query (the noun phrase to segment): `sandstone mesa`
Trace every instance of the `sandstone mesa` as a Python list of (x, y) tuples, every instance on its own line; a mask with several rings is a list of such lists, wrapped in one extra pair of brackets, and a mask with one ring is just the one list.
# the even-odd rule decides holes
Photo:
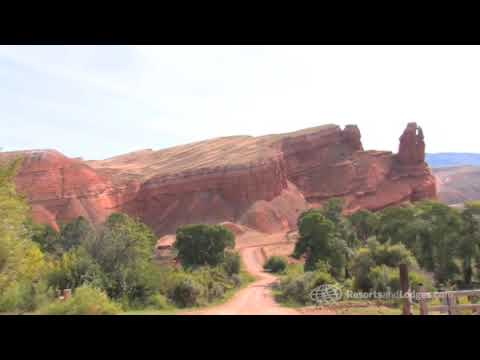
[(385, 151), (364, 151), (358, 126), (348, 125), (342, 130), (338, 125), (326, 125), (290, 133), (257, 137), (247, 136), (223, 137), (157, 151), (143, 150), (100, 161), (86, 161), (67, 157), (55, 150), (37, 150), (0, 153), (0, 160), (5, 161), (20, 156), (24, 159), (16, 180), (17, 189), (29, 199), (35, 221), (48, 224), (58, 229), (58, 225), (82, 215), (94, 224), (101, 224), (112, 212), (123, 212), (139, 218), (154, 229), (158, 236), (173, 233), (178, 226), (190, 223), (211, 223), (230, 222), (268, 233), (284, 231), (295, 227), (299, 213), (312, 206), (319, 206), (331, 197), (343, 197), (349, 213), (362, 208), (376, 210), (401, 203), (437, 197), (436, 180), (425, 161), (425, 146), (423, 132), (415, 123), (409, 123), (401, 137), (398, 154)]

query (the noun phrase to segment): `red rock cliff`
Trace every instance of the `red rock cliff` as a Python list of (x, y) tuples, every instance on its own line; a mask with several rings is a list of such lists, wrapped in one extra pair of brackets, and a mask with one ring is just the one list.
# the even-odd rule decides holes
[(407, 201), (436, 197), (435, 180), (424, 160), (425, 146), (421, 129), (411, 122), (400, 139), (399, 153), (363, 150), (360, 131), (355, 125), (349, 125), (343, 129), (333, 124), (291, 133), (259, 137), (237, 136), (209, 140), (158, 151), (145, 150), (100, 161), (84, 161), (68, 158), (53, 150), (33, 151), (0, 154), (0, 160), (23, 156), (23, 165), (17, 177), (17, 189), (28, 196), (36, 220), (56, 225), (82, 215), (95, 224), (101, 223), (111, 212), (120, 211), (139, 217), (159, 234), (172, 233), (179, 225), (198, 222), (217, 223), (223, 221), (237, 222), (267, 232), (283, 231), (294, 226), (299, 213), (309, 207), (317, 205), (334, 196), (342, 196), (346, 201), (348, 212), (361, 208), (377, 209)]

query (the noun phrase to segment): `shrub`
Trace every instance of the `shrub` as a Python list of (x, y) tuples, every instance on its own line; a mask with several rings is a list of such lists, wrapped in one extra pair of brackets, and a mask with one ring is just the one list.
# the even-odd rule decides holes
[(400, 287), (398, 269), (397, 269), (383, 265), (377, 266), (371, 269), (368, 277), (370, 281), (371, 285), (371, 290), (379, 292), (385, 292), (389, 290), (392, 291), (396, 291), (400, 290)]
[(41, 314), (54, 315), (112, 315), (121, 312), (121, 308), (109, 299), (105, 292), (98, 289), (83, 285), (76, 290), (70, 299), (65, 301), (57, 301), (47, 306), (41, 310)]
[(89, 242), (94, 242), (96, 236), (95, 231), (87, 220), (81, 216), (66, 224), (62, 225), (60, 232), (60, 234), (58, 234), (56, 239), (65, 252), (82, 244), (85, 244)]
[(174, 287), (171, 291), (170, 297), (175, 304), (180, 307), (190, 307), (200, 305), (201, 299), (205, 292), (205, 288), (200, 284), (196, 281), (190, 278), (186, 277), (177, 284)]
[(86, 283), (99, 287), (103, 285), (104, 275), (99, 266), (91, 256), (87, 253), (83, 247), (77, 247), (63, 254), (61, 258), (56, 263), (47, 276), (48, 282), (50, 286), (56, 289), (74, 289)]
[(54, 298), (53, 290), (48, 288), (45, 282), (34, 283), (25, 281), (23, 282), (16, 282), (12, 284), (0, 294), (0, 312), (12, 312), (16, 311), (25, 312), (31, 312), (46, 304)]
[(314, 289), (319, 286), (327, 284), (334, 284), (336, 283), (334, 279), (330, 274), (320, 271), (314, 272), (307, 272), (303, 274), (294, 276), (289, 276), (280, 282), (279, 289), (279, 300), (282, 301), (303, 305), (311, 303), (310, 293)]
[(329, 273), (321, 271), (316, 271), (314, 273), (312, 290), (317, 287), (322, 285), (331, 284), (335, 284), (336, 282), (334, 278)]
[(241, 286), (242, 282), (242, 279), (240, 275), (238, 274), (233, 274), (231, 277), (234, 287), (238, 287)]
[(0, 297), (0, 312), (13, 312), (17, 310), (21, 295), (19, 293), (19, 284), (15, 282), (1, 292)]
[(226, 272), (229, 276), (231, 276), (235, 274), (239, 274), (241, 269), (241, 260), (240, 256), (238, 252), (226, 252), (224, 261), (223, 266)]
[(225, 287), (220, 283), (216, 282), (215, 284), (214, 282), (208, 290), (208, 301), (211, 302), (217, 299), (222, 299), (225, 294)]
[[(372, 267), (365, 280), (368, 286), (362, 288), (358, 287), (358, 282), (355, 282), (355, 287), (358, 289), (381, 292), (386, 292), (389, 290), (393, 292), (401, 291), (400, 284), (399, 269), (395, 267), (391, 267), (384, 265)], [(432, 280), (426, 275), (416, 271), (411, 271), (409, 274), (410, 289), (417, 290), (421, 284), (428, 290), (433, 290)]]
[(276, 273), (284, 272), (287, 266), (287, 261), (284, 257), (278, 256), (271, 256), (267, 261), (264, 266), (264, 269), (271, 271), (271, 272)]
[(384, 288), (389, 285), (392, 289), (398, 289), (397, 281), (398, 283), (398, 265), (404, 262), (413, 268), (417, 268), (416, 260), (408, 249), (402, 244), (398, 244), (392, 245), (388, 242), (384, 244), (380, 244), (374, 239), (369, 239), (366, 247), (358, 249), (354, 258), (352, 269), (354, 277), (354, 288), (363, 291), (375, 290), (380, 291), (379, 288)]
[(154, 309), (159, 310), (163, 310), (171, 308), (172, 306), (168, 300), (166, 296), (157, 293), (151, 296), (150, 297), (147, 306)]

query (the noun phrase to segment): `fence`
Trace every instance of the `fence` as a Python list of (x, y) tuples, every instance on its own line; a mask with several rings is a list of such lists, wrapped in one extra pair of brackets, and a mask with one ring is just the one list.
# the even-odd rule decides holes
[[(431, 312), (447, 313), (450, 315), (454, 315), (458, 314), (460, 310), (474, 310), (476, 315), (480, 315), (480, 304), (458, 304), (457, 301), (459, 297), (468, 297), (471, 302), (471, 297), (480, 297), (480, 290), (463, 290), (455, 291), (433, 292), (426, 292), (422, 286), (416, 295), (416, 299), (419, 301), (420, 313), (422, 315), (427, 315)], [(408, 266), (402, 263), (399, 268), (400, 272), (400, 284), (403, 294), (409, 295), (404, 298), (402, 313), (405, 315), (411, 315), (412, 313), (411, 308), (413, 303), (411, 293), (408, 274)], [(429, 302), (435, 298), (440, 298), (444, 301), (442, 305), (430, 305)]]
[[(458, 314), (460, 310), (474, 310), (476, 315), (480, 315), (480, 304), (458, 304), (457, 301), (458, 297), (480, 297), (480, 290), (464, 290), (456, 291), (434, 292), (424, 292), (423, 287), (418, 294), (421, 315), (427, 315), (432, 312), (448, 313), (450, 315), (454, 315)], [(429, 301), (436, 298), (440, 298), (444, 301), (442, 305), (429, 305)]]

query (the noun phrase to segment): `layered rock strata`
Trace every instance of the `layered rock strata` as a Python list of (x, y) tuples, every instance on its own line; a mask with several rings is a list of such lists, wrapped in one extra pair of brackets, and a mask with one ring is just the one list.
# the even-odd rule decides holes
[(425, 161), (425, 145), (422, 130), (414, 123), (409, 123), (401, 138), (398, 154), (384, 151), (364, 151), (358, 126), (349, 125), (342, 129), (335, 125), (327, 125), (295, 132), (258, 137), (236, 136), (214, 139), (158, 151), (144, 150), (100, 161), (85, 161), (68, 158), (54, 150), (40, 150), (20, 152), (0, 153), (0, 160), (5, 161), (21, 156), (24, 161), (16, 179), (18, 190), (26, 195), (32, 206), (34, 219), (55, 226), (81, 215), (98, 225), (111, 213), (119, 211), (138, 217), (153, 228), (158, 235), (170, 233), (180, 225), (199, 222), (214, 223), (225, 221), (242, 224), (260, 231), (269, 232), (285, 231), (294, 227), (299, 213), (312, 206), (320, 206), (331, 197), (344, 197), (348, 213), (363, 208), (375, 210), (404, 202), (436, 197), (435, 179)]

